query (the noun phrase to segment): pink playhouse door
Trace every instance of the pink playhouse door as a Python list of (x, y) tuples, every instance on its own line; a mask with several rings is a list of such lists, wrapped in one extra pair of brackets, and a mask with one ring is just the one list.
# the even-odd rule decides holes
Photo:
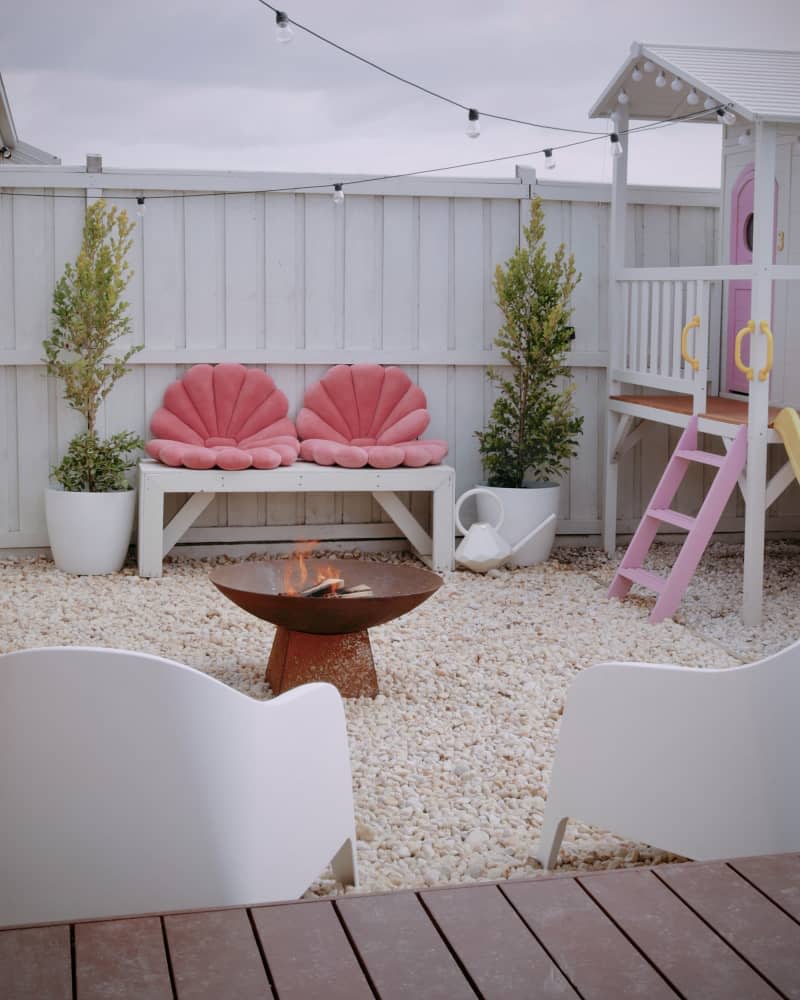
[[(754, 188), (754, 164), (751, 163), (743, 169), (734, 186), (731, 198), (731, 219), (730, 264), (752, 264)], [(751, 305), (751, 281), (729, 281), (728, 286), (728, 302), (726, 384), (727, 391), (747, 394), (748, 382), (744, 374), (736, 368), (734, 358), (734, 346), (737, 332), (749, 322)], [(749, 363), (749, 338), (745, 337), (742, 346), (742, 358), (745, 364)], [(775, 209), (777, 213), (777, 186), (776, 182)]]

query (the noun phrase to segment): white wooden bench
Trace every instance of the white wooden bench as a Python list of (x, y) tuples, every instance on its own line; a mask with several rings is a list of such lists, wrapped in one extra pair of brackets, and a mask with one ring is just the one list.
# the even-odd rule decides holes
[[(454, 468), (445, 465), (381, 470), (372, 468), (354, 469), (322, 466), (301, 461), (291, 466), (268, 470), (225, 471), (220, 469), (200, 470), (170, 467), (145, 458), (139, 465), (138, 569), (141, 577), (161, 577), (163, 559), (218, 493), (369, 492), (406, 537), (417, 555), (435, 571), (450, 571), (454, 564)], [(426, 531), (397, 495), (404, 491), (432, 493), (431, 533)], [(164, 498), (166, 493), (187, 493), (192, 494), (180, 510), (164, 525)]]

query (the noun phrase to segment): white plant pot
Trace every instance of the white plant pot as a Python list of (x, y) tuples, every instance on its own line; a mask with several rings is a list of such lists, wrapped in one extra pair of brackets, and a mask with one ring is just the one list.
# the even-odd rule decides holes
[(136, 490), (103, 493), (71, 492), (50, 488), (45, 491), (45, 513), (51, 549), (56, 566), (65, 572), (81, 575), (107, 574), (119, 571), (123, 566), (130, 542), (136, 506)]
[[(512, 548), (551, 514), (558, 514), (560, 485), (548, 482), (530, 482), (519, 488), (504, 488), (489, 486), (484, 487), (497, 496), (503, 505), (504, 517), (500, 533)], [(554, 520), (518, 551), (509, 561), (511, 565), (519, 567), (533, 565), (543, 562), (549, 557), (555, 538), (557, 521)], [(479, 521), (496, 522), (497, 506), (489, 496), (478, 494), (476, 500)]]

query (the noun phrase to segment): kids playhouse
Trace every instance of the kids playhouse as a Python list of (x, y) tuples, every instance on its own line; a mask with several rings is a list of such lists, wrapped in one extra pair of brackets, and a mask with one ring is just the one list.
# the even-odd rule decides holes
[[(614, 160), (610, 241), (610, 327), (612, 334), (609, 374), (604, 544), (610, 554), (615, 548), (618, 462), (654, 421), (684, 429), (614, 579), (609, 595), (623, 597), (635, 582), (659, 595), (650, 620), (659, 621), (673, 613), (737, 483), (745, 501), (743, 621), (756, 625), (761, 618), (765, 512), (800, 472), (800, 421), (794, 408), (800, 402), (800, 53), (634, 43), (628, 58), (592, 107), (590, 117), (611, 118), (623, 150)], [(714, 266), (629, 268), (627, 264), (625, 215), (627, 199), (628, 144), (637, 140), (629, 122), (675, 119), (722, 125), (722, 197), (717, 262)], [(667, 524), (688, 532), (667, 578), (643, 568), (645, 557), (659, 528)], [(693, 517), (674, 509), (672, 503), (689, 468), (703, 468), (704, 500)], [(768, 451), (779, 447), (785, 462), (768, 478)], [(714, 439), (723, 445), (711, 451)]]

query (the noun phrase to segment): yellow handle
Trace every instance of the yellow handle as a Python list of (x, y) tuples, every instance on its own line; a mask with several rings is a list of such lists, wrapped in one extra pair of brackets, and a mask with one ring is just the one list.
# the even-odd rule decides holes
[(689, 355), (687, 345), (689, 331), (700, 326), (701, 320), (699, 315), (695, 315), (684, 327), (681, 336), (681, 353), (683, 358), (692, 368), (695, 373), (699, 370), (700, 364), (698, 359)]
[(752, 333), (755, 329), (755, 322), (751, 319), (746, 326), (739, 330), (736, 336), (734, 358), (736, 367), (747, 377), (748, 381), (752, 381), (754, 374), (752, 367), (748, 367), (743, 363), (741, 355), (741, 345), (745, 336)]
[(763, 382), (766, 380), (773, 366), (774, 342), (773, 334), (766, 321), (760, 321), (760, 327), (761, 331), (767, 338), (767, 357), (765, 366), (759, 372), (759, 380)]

